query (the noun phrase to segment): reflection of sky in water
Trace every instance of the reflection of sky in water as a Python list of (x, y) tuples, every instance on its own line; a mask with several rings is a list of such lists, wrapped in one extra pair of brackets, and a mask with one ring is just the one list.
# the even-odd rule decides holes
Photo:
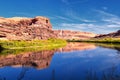
[(120, 56), (118, 53), (117, 55), (117, 50), (110, 49), (106, 48), (98, 47), (96, 49), (80, 51), (75, 51), (68, 53), (70, 54), (63, 52), (65, 53), (60, 52), (56, 52), (53, 57), (51, 63), (49, 67), (45, 69), (39, 70), (32, 68), (17, 68), (5, 67), (0, 69), (0, 76), (1, 78), (6, 77), (6, 80), (20, 80), (20, 73), (22, 69), (24, 74), (25, 71), (25, 74), (21, 80), (54, 80), (53, 78), (55, 78), (55, 80), (83, 80), (85, 79), (86, 75), (89, 71), (92, 71), (97, 73), (97, 77), (99, 74), (100, 76), (103, 71), (110, 71), (111, 68), (115, 66), (115, 68), (116, 66), (119, 72), (120, 68), (119, 70), (120, 64)]

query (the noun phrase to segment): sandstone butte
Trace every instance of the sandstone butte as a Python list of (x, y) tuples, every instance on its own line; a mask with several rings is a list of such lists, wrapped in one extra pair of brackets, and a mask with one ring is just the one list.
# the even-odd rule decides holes
[(56, 38), (67, 39), (65, 40), (70, 39), (70, 40), (74, 39), (76, 40), (83, 39), (88, 39), (92, 37), (95, 37), (96, 35), (97, 34), (86, 32), (73, 31), (67, 30), (54, 30), (53, 31), (52, 26), (49, 19), (45, 17), (39, 16), (38, 16), (34, 18), (18, 17), (6, 18), (0, 17), (0, 40), (28, 40), (39, 39), (37, 40), (52, 38)]

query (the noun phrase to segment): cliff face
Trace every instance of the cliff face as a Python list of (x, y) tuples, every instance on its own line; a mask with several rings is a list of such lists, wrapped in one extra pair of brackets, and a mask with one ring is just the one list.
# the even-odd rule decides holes
[(88, 39), (96, 36), (96, 34), (87, 32), (82, 32), (76, 31), (62, 30), (55, 30), (54, 32), (56, 33), (58, 38), (70, 40), (76, 39), (74, 40), (84, 39)]
[(111, 38), (109, 37), (116, 38), (120, 38), (120, 30), (117, 31), (112, 33), (106, 34), (101, 34), (94, 37), (96, 38)]
[(50, 23), (49, 19), (44, 17), (27, 18), (12, 17), (14, 18), (0, 18), (0, 36), (2, 39), (17, 40), (24, 40), (39, 39), (46, 39), (52, 37), (56, 37), (56, 35), (55, 35), (53, 30), (52, 29), (52, 25)]
[(74, 31), (64, 30), (60, 31), (62, 30), (52, 30), (52, 26), (48, 18), (37, 16), (39, 17), (31, 18), (20, 17), (6, 18), (2, 18), (1, 16), (0, 21), (0, 39), (15, 40), (25, 40), (40, 39), (56, 38), (67, 39), (71, 39), (69, 40), (76, 39), (88, 39), (92, 37), (95, 37), (95, 34), (91, 33), (83, 32)]

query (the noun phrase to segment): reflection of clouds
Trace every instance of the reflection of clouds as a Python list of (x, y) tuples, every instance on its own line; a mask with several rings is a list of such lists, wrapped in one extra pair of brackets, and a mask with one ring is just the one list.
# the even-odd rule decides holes
[[(55, 54), (60, 56), (59, 57), (61, 61), (59, 61), (59, 65), (63, 64), (61, 63), (64, 62), (65, 66), (64, 66), (66, 70), (66, 66), (68, 71), (69, 70), (71, 67), (73, 70), (77, 70), (74, 68), (80, 68), (84, 70), (92, 68), (98, 71), (104, 70), (110, 68), (114, 65), (119, 66), (120, 58), (116, 58), (120, 55), (116, 53), (116, 50), (106, 48), (98, 47), (95, 49), (82, 51), (78, 51), (68, 52), (66, 53), (70, 53), (69, 54), (65, 54), (66, 52), (62, 53), (60, 55), (58, 51), (57, 53), (59, 54)], [(70, 66), (70, 68), (69, 68), (69, 64)]]

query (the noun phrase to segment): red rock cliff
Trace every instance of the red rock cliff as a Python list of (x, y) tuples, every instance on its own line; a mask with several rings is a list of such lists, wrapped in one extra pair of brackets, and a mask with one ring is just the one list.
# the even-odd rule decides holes
[(46, 39), (52, 37), (56, 37), (56, 35), (55, 35), (53, 30), (52, 29), (52, 25), (50, 23), (49, 19), (44, 17), (42, 17), (38, 16), (40, 17), (30, 18), (15, 17), (11, 18), (0, 18), (0, 37), (4, 39), (5, 37), (5, 39), (14, 40), (24, 40), (39, 39)]
[(96, 38), (120, 38), (120, 30), (118, 30), (118, 31), (107, 34), (101, 34), (94, 37)]
[(58, 38), (70, 40), (76, 39), (74, 40), (87, 39), (97, 36), (96, 35), (96, 34), (88, 32), (83, 32), (77, 31), (63, 30), (55, 30), (54, 32), (56, 33)]
[(88, 39), (92, 37), (95, 37), (95, 34), (86, 32), (71, 31), (67, 30), (52, 30), (52, 26), (48, 18), (37, 16), (39, 17), (31, 18), (20, 17), (6, 18), (2, 18), (1, 16), (0, 21), (0, 39), (16, 40), (25, 40), (40, 39), (56, 38), (69, 39)]

